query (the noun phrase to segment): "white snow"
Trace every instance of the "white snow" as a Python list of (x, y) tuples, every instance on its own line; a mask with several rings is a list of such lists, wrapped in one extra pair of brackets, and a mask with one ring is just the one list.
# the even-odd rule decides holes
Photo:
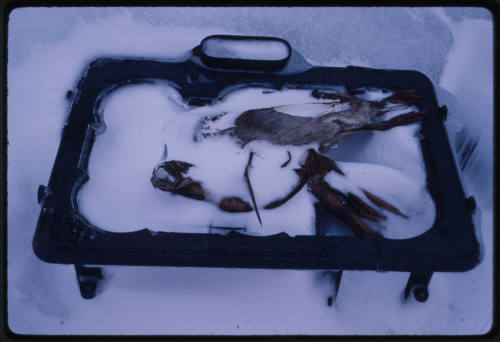
[[(492, 25), (490, 21), (484, 20), (470, 20), (452, 26), (452, 31), (457, 38), (457, 42), (453, 47), (440, 79), (439, 85), (456, 97), (457, 104), (449, 106), (451, 113), (449, 126), (451, 130), (451, 141), (457, 148), (457, 155), (466, 155), (465, 147), (467, 140), (477, 142), (476, 149), (463, 167), (463, 174), (467, 179), (468, 190), (473, 191), (484, 205), (491, 206), (493, 195), (492, 179), (493, 173), (493, 119), (492, 111), (493, 105), (493, 46)], [(461, 137), (456, 135), (459, 130), (463, 130), (465, 125), (466, 130)], [(467, 82), (461, 82), (467, 77)]]
[(202, 50), (208, 56), (219, 58), (241, 59), (254, 60), (278, 61), (287, 58), (290, 52), (285, 44), (281, 41), (248, 39), (244, 40), (210, 38), (203, 43)]
[[(144, 227), (165, 231), (206, 233), (213, 226), (246, 228), (246, 234), (269, 235), (285, 232), (290, 235), (310, 235), (315, 233), (315, 220), (314, 203), (318, 200), (305, 189), (280, 208), (271, 210), (263, 209), (267, 204), (284, 197), (298, 184), (299, 178), (293, 170), (300, 167), (309, 148), (318, 148), (315, 144), (300, 146), (276, 146), (264, 141), (254, 141), (242, 147), (228, 135), (205, 138), (196, 134), (203, 118), (218, 118), (208, 122), (219, 130), (234, 126), (235, 119), (246, 110), (279, 104), (297, 102), (300, 98), (305, 104), (278, 106), (295, 115), (314, 116), (349, 107), (338, 103), (315, 103), (310, 90), (284, 90), (276, 92), (255, 88), (242, 89), (229, 94), (217, 104), (186, 111), (179, 94), (163, 85), (158, 89), (151, 85), (128, 87), (114, 93), (102, 108), (107, 130), (97, 139), (89, 160), (89, 181), (83, 187), (78, 196), (79, 209), (90, 222), (103, 229), (120, 232), (137, 230)], [(374, 227), (388, 238), (406, 238), (416, 236), (430, 228), (434, 218), (434, 205), (426, 189), (426, 182), (421, 153), (415, 135), (419, 125), (415, 124), (402, 130), (373, 133), (377, 138), (359, 145), (369, 158), (368, 163), (341, 163), (341, 169), (347, 172), (345, 177), (332, 172), (325, 179), (334, 187), (346, 193), (351, 191), (369, 203), (361, 189), (368, 190), (397, 207), (409, 216), (408, 220), (392, 214), (388, 215), (389, 219)], [(149, 181), (153, 168), (161, 160), (177, 160), (193, 164), (186, 176), (200, 182), (206, 193), (206, 202), (182, 197), (153, 188)], [(254, 211), (246, 213), (227, 213), (217, 207), (222, 198), (236, 196), (253, 205), (244, 175), (251, 151), (255, 154), (249, 173), (262, 225)], [(360, 97), (384, 99), (379, 89), (363, 93)], [(394, 159), (401, 170), (381, 166), (385, 164), (392, 166)], [(288, 151), (291, 157), (289, 165), (284, 168), (280, 167), (288, 158)], [(374, 157), (381, 161), (381, 165), (374, 164)], [(160, 158), (164, 145), (167, 153)], [(394, 116), (388, 112), (382, 118)], [(388, 149), (397, 145), (399, 149)]]
[[(232, 102), (225, 101), (216, 106), (184, 112), (181, 104), (169, 99), (166, 89), (148, 85), (128, 87), (118, 91), (107, 100), (103, 115), (107, 130), (96, 139), (89, 163), (89, 181), (78, 194), (79, 209), (90, 222), (104, 229), (112, 231), (133, 231), (145, 226), (156, 230), (207, 233), (210, 226), (247, 227), (248, 234), (271, 235), (285, 231), (291, 235), (314, 233), (314, 212), (310, 195), (305, 191), (294, 198), (288, 205), (276, 210), (265, 210), (261, 207), (287, 194), (298, 181), (298, 177), (292, 169), (299, 167), (299, 158), (305, 147), (288, 147), (293, 154), (292, 160), (287, 168), (279, 168), (287, 159), (286, 150), (264, 142), (253, 142), (243, 149), (227, 136), (208, 139), (197, 142), (192, 139), (202, 117), (210, 113), (217, 113), (233, 105), (237, 114), (257, 103), (281, 103), (285, 100), (272, 93), (257, 92), (253, 89), (242, 90), (227, 96)], [(162, 159), (165, 145), (167, 160), (180, 160), (194, 164), (187, 176), (199, 181), (207, 191), (208, 203), (171, 194), (153, 188), (150, 181), (153, 169)], [(252, 204), (243, 174), (251, 151), (255, 151), (250, 176), (263, 222), (261, 227), (254, 212), (233, 214), (221, 211), (217, 206), (222, 197), (237, 196)], [(310, 91), (292, 90), (284, 93), (285, 98), (299, 94), (311, 101)]]
[[(492, 203), (483, 190), (492, 187), (491, 167), (492, 105), (492, 15), (482, 8), (460, 8), (441, 11), (425, 8), (52, 8), (17, 8), (9, 15), (7, 120), (8, 124), (8, 269), (7, 308), (9, 329), (20, 334), (310, 334), (451, 334), (466, 335), (488, 333), (492, 323), (492, 287), (493, 222)], [(40, 208), (35, 200), (38, 184), (47, 184), (70, 103), (64, 100), (65, 91), (75, 86), (89, 62), (98, 56), (123, 56), (157, 58), (182, 58), (206, 36), (221, 33), (278, 36), (286, 39), (309, 60), (321, 65), (345, 66), (355, 64), (378, 68), (419, 70), (428, 75), (436, 86), (441, 104), (451, 105), (447, 127), (451, 135), (453, 125), (463, 126), (481, 137), (470, 163), (487, 166), (464, 171), (463, 179), (469, 193), (477, 197), (479, 206), (475, 220), (482, 237), (483, 258), (478, 266), (467, 272), (434, 274), (429, 285), (430, 297), (424, 305), (411, 298), (404, 303), (401, 295), (409, 273), (398, 272), (345, 271), (337, 300), (332, 308), (325, 304), (333, 285), (322, 281), (319, 271), (105, 266), (103, 270), (105, 278), (96, 297), (88, 302), (80, 297), (72, 265), (48, 264), (37, 259), (32, 250), (32, 240)], [(335, 160), (381, 164), (401, 172), (417, 183), (421, 174), (405, 167), (407, 161), (356, 150), (356, 145), (369, 146), (383, 138), (376, 133), (363, 132), (347, 140), (332, 155)], [(108, 105), (118, 107), (129, 96), (147, 95), (153, 102), (147, 115), (161, 115), (157, 108), (170, 109), (169, 90), (160, 86), (125, 87), (110, 97)], [(163, 155), (161, 138), (158, 149), (140, 158), (150, 158), (154, 165)], [(411, 144), (400, 146), (387, 145), (401, 155), (413, 151)], [(401, 127), (384, 133), (408, 136), (410, 127)], [(148, 165), (146, 182), (148, 186), (151, 169)], [(439, 90), (437, 84), (447, 89), (448, 93)], [(96, 140), (106, 139), (107, 131)], [(474, 186), (476, 179), (481, 180), (481, 186)], [(478, 105), (472, 111), (468, 103)], [(471, 79), (475, 90), (469, 91)]]
[[(344, 141), (341, 148), (334, 149), (327, 154), (331, 159), (352, 162), (365, 162), (384, 165), (403, 172), (411, 178), (416, 183), (421, 184), (425, 184), (426, 173), (422, 166), (423, 162), (421, 152), (415, 136), (418, 129), (417, 123), (412, 125), (396, 127), (390, 130), (386, 131), (361, 132)], [(388, 117), (393, 116), (389, 112)]]
[(364, 100), (371, 101), (380, 101), (393, 94), (393, 92), (385, 89), (369, 88), (365, 89), (359, 89), (361, 92), (361, 90), (364, 92), (358, 96), (364, 99)]

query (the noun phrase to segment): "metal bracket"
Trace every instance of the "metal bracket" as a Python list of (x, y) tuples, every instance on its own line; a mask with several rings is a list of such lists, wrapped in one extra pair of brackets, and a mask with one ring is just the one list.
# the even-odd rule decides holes
[(190, 97), (188, 100), (188, 104), (191, 106), (200, 106), (209, 105), (214, 101), (210, 98), (206, 97)]
[(37, 193), (37, 198), (38, 204), (41, 204), (46, 197), (50, 194), (50, 190), (47, 186), (41, 185), (40, 184)]
[(413, 287), (413, 294), (415, 299), (420, 302), (425, 302), (428, 298), (429, 293), (428, 292), (428, 285), (432, 276), (433, 272), (411, 272), (404, 291), (404, 298), (407, 299)]
[(103, 279), (101, 267), (86, 267), (82, 265), (75, 264), (75, 268), (77, 279), (79, 285), (81, 296), (86, 299), (91, 299), (95, 297), (97, 287), (99, 280)]
[(341, 270), (337, 270), (339, 271), (325, 271), (322, 276), (328, 277), (328, 280), (332, 282), (334, 286), (333, 287), (333, 294), (327, 298), (327, 303), (330, 307), (337, 298), (343, 271)]
[(474, 197), (472, 196), (468, 196), (470, 197), (466, 198), (466, 202), (467, 206), (471, 212), (474, 212), (476, 208), (476, 201)]
[(442, 105), (444, 106), (439, 107), (439, 113), (441, 117), (444, 120), (442, 121), (446, 121), (448, 116), (448, 109), (446, 105)]

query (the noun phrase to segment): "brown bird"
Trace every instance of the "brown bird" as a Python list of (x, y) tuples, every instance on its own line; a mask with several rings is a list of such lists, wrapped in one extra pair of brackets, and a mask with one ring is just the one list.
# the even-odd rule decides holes
[[(324, 153), (335, 147), (338, 143), (357, 132), (367, 130), (386, 130), (399, 126), (415, 123), (425, 118), (425, 113), (421, 111), (402, 114), (385, 121), (381, 120), (382, 114), (416, 104), (420, 97), (412, 90), (401, 90), (380, 101), (369, 101), (352, 95), (331, 93), (314, 90), (310, 93), (318, 102), (247, 110), (237, 116), (232, 127), (218, 128), (216, 122), (227, 113), (203, 117), (195, 136), (198, 141), (224, 135), (232, 137), (243, 147), (250, 142), (258, 140), (281, 146), (291, 145), (300, 146), (319, 144), (319, 152)], [(366, 224), (364, 220), (375, 222), (388, 218), (353, 193), (344, 193), (333, 187), (322, 179), (330, 171), (344, 175), (334, 161), (319, 153), (313, 149), (309, 149), (304, 163), (295, 171), (299, 178), (298, 183), (289, 194), (264, 206), (268, 211), (286, 203), (306, 185), (316, 197), (334, 215), (344, 222), (359, 237), (377, 233)], [(205, 200), (205, 191), (200, 182), (184, 176), (193, 165), (180, 161), (171, 160), (160, 163), (154, 170), (151, 180), (152, 184), (156, 188), (199, 200)], [(250, 204), (235, 196), (222, 198), (218, 205), (223, 211), (234, 212), (252, 211)], [(375, 206), (406, 218), (396, 207), (363, 189), (364, 194)], [(244, 175), (259, 222), (261, 221), (251, 183), (248, 175), (253, 155), (251, 151)]]

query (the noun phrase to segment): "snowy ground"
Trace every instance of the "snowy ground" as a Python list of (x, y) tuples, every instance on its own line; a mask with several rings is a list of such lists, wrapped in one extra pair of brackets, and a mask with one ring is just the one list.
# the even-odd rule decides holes
[[(24, 8), (13, 11), (10, 16), (8, 49), (8, 324), (14, 332), (24, 334), (483, 334), (490, 330), (492, 319), (492, 265), (493, 233), (492, 200), (493, 75), (492, 22), (488, 11), (476, 8), (433, 9), (425, 8), (327, 8), (290, 9), (228, 8), (215, 9), (139, 8), (132, 9), (112, 8)], [(330, 308), (326, 304), (330, 284), (321, 280), (319, 271), (226, 269), (156, 267), (104, 267), (105, 281), (98, 296), (88, 302), (80, 297), (72, 265), (45, 264), (34, 256), (31, 244), (39, 212), (36, 196), (38, 184), (47, 184), (69, 104), (64, 97), (66, 90), (74, 88), (85, 66), (97, 56), (139, 56), (157, 58), (180, 58), (205, 36), (219, 33), (266, 35), (283, 37), (312, 64), (336, 66), (355, 65), (394, 69), (413, 69), (426, 73), (434, 83), (440, 102), (450, 109), (447, 127), (467, 193), (476, 197), (479, 207), (476, 223), (483, 250), (483, 259), (475, 269), (462, 273), (435, 273), (429, 285), (430, 297), (424, 305), (412, 299), (403, 302), (402, 293), (408, 274), (395, 272), (348, 271), (344, 273), (337, 302)]]

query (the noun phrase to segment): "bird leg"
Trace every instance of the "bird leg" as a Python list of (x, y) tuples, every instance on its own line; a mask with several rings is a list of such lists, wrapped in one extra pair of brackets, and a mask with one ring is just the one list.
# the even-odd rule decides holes
[(425, 119), (425, 111), (421, 111), (419, 112), (413, 112), (402, 114), (388, 120), (380, 122), (366, 124), (361, 127), (352, 129), (346, 129), (341, 132), (351, 132), (367, 130), (377, 130), (384, 131), (399, 126), (412, 124)]
[(307, 181), (310, 176), (319, 175), (323, 176), (330, 171), (334, 171), (342, 175), (345, 175), (338, 167), (334, 161), (318, 153), (313, 149), (309, 149), (308, 152), (305, 163), (299, 169), (295, 169), (295, 171), (299, 176), (299, 183), (293, 188), (291, 192), (284, 197), (278, 200), (276, 200), (268, 204), (263, 208), (268, 209), (274, 209), (284, 204), (299, 192), (307, 182)]
[(369, 200), (371, 201), (379, 207), (387, 210), (395, 214), (403, 217), (407, 219), (409, 217), (400, 212), (400, 210), (385, 201), (371, 193), (363, 189), (362, 190)]
[(378, 223), (378, 219), (387, 219), (387, 217), (379, 212), (375, 209), (362, 200), (357, 196), (349, 192), (347, 196), (347, 200), (352, 208), (355, 210), (358, 215), (374, 223)]
[(362, 218), (350, 204), (347, 196), (338, 190), (332, 187), (319, 176), (310, 177), (307, 183), (312, 192), (327, 209), (346, 224), (358, 237), (363, 238), (368, 235), (382, 236), (381, 234), (375, 231), (367, 224), (362, 219)]

